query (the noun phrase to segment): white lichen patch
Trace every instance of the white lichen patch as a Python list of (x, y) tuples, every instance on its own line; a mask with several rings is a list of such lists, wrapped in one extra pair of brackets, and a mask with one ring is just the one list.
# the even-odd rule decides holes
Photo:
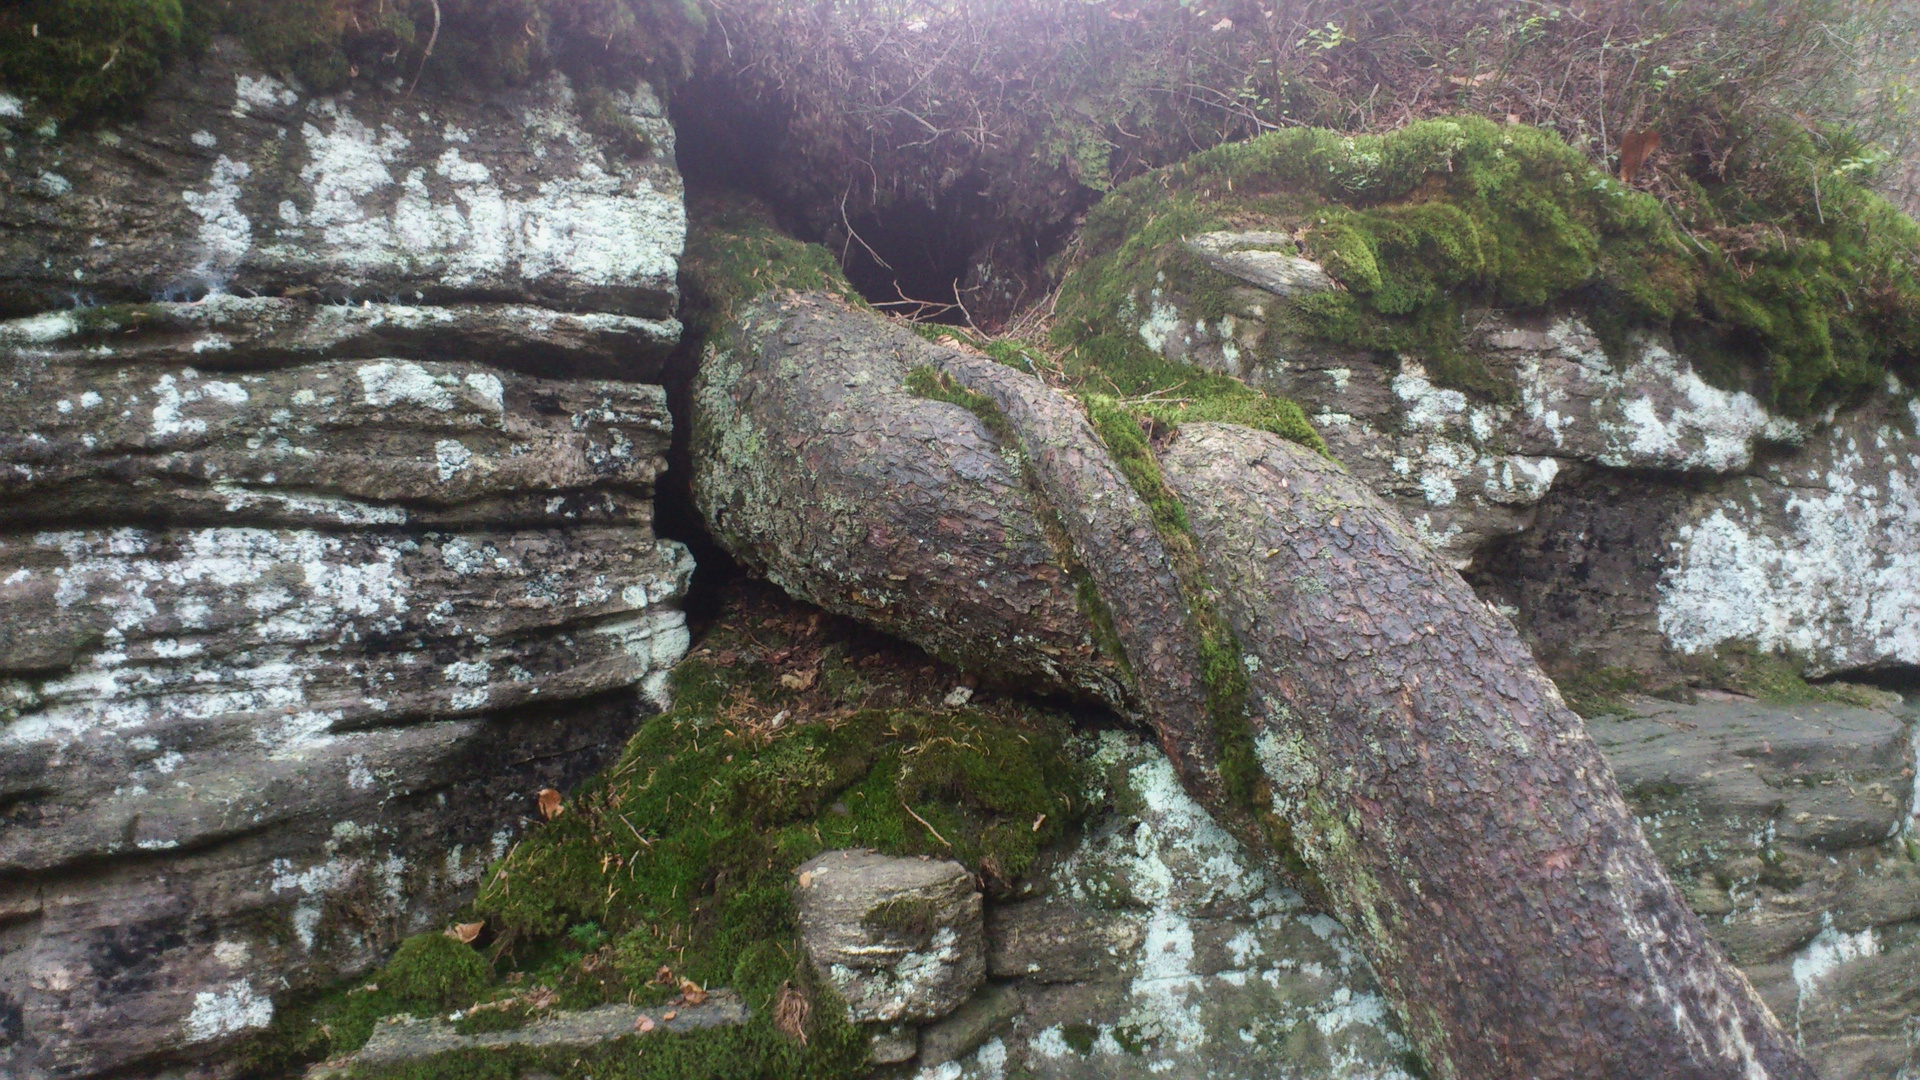
[(200, 991), (195, 996), (193, 1009), (184, 1021), (186, 1042), (191, 1043), (206, 1042), (265, 1027), (271, 1023), (274, 1009), (270, 998), (256, 993), (247, 979), (239, 979), (216, 991)]
[(196, 267), (197, 273), (212, 277), (228, 274), (245, 258), (252, 246), (252, 227), (250, 219), (239, 209), (243, 182), (252, 176), (251, 166), (245, 161), (236, 162), (223, 153), (216, 161), (206, 183), (207, 191), (186, 190), (181, 197), (192, 212), (201, 219), (198, 235), (201, 250)]
[(1691, 522), (1680, 528), (1660, 587), (1659, 628), (1675, 649), (1694, 654), (1730, 641), (1748, 641), (1765, 650), (1791, 650), (1809, 658), (1814, 674), (1892, 663), (1920, 664), (1920, 438), (1891, 424), (1863, 430), (1860, 423), (1834, 427), (1791, 469), (1779, 467), (1698, 503)]
[(544, 84), (552, 99), (529, 110), (519, 129), (536, 141), (536, 152), (549, 143), (569, 147), (569, 165), (557, 164), (533, 184), (507, 178), (474, 151), (474, 134), (448, 125), (441, 132), (415, 133), (423, 146), (394, 125), (364, 122), (342, 98), (315, 101), (299, 131), (309, 159), (299, 175), (311, 194), (309, 208), (281, 214), (289, 229), (268, 243), (268, 255), (278, 260), (322, 258), (359, 276), (422, 275), (451, 288), (512, 285), (552, 278), (591, 287), (670, 288), (685, 237), (685, 211), (677, 191), (657, 188), (650, 176), (604, 168), (594, 139), (581, 128), (564, 78)]
[[(1096, 775), (1120, 778), (1115, 804), (1129, 809), (1125, 819), (1093, 824), (1079, 847), (1052, 874), (1053, 884), (1083, 904), (1138, 920), (1137, 945), (1123, 955), (1124, 979), (1112, 992), (1060, 999), (1067, 1002), (1105, 1001), (1093, 1014), (1061, 1013), (1058, 1005), (1041, 1005), (1006, 1056), (1026, 1074), (1042, 1077), (1191, 1075), (1196, 1076), (1303, 1075), (1404, 1080), (1400, 1064), (1407, 1048), (1361, 957), (1336, 921), (1306, 911), (1298, 895), (1274, 885), (1260, 867), (1184, 793), (1162, 753), (1126, 735), (1104, 732), (1089, 761)], [(1311, 762), (1285, 763), (1286, 749), (1271, 743), (1264, 750), (1289, 775), (1311, 769)], [(975, 1055), (953, 1076), (989, 1076), (988, 1062)]]

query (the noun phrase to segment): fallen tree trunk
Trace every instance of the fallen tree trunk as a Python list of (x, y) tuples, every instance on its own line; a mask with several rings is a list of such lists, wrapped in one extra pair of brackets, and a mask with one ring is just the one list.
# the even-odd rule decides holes
[[(1655, 861), (1599, 753), (1512, 629), (1416, 539), (1400, 517), (1332, 463), (1268, 434), (1228, 425), (1191, 425), (1160, 452), (1166, 487), (1183, 502), (1205, 582), (1177, 581), (1145, 509), (1068, 400), (1032, 378), (961, 349), (932, 345), (880, 317), (823, 296), (789, 296), (746, 304), (709, 349), (696, 392), (695, 495), (721, 542), (794, 594), (906, 638), (989, 677), (1094, 695), (1154, 725), (1194, 795), (1247, 836), (1256, 810), (1287, 832), (1329, 902), (1363, 944), (1408, 1032), (1438, 1077), (1812, 1078), (1813, 1074), (1740, 973), (1724, 960)], [(1267, 787), (1259, 808), (1226, 797), (1219, 766), (1232, 738), (1209, 717), (1196, 666), (1194, 588), (1209, 588), (1246, 661), (1252, 741)], [(981, 398), (968, 409), (926, 398), (922, 373), (944, 373)]]

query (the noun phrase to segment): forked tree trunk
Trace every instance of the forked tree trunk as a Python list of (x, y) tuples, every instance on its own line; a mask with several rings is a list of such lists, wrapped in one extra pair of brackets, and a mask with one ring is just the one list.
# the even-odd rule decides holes
[[(1167, 485), (1184, 503), (1202, 564), (1246, 660), (1253, 741), (1278, 816), (1341, 918), (1363, 944), (1387, 995), (1438, 1077), (1796, 1079), (1814, 1076), (1740, 973), (1725, 961), (1654, 859), (1598, 751), (1511, 627), (1419, 542), (1399, 516), (1335, 465), (1266, 433), (1225, 425), (1189, 425), (1159, 452)], [(796, 595), (897, 634), (990, 677), (1095, 695), (1153, 724), (1193, 793), (1247, 835), (1245, 808), (1223, 800), (1216, 732), (1205, 715), (1190, 618), (1145, 511), (1068, 400), (1032, 378), (961, 350), (931, 345), (883, 319), (824, 297), (785, 297), (747, 305), (705, 359), (696, 393), (695, 496), (723, 544)], [(914, 396), (905, 385), (917, 366), (943, 371), (991, 400), (1004, 423), (990, 426), (960, 407)], [(1072, 563), (1082, 563), (1111, 620), (1121, 657), (1102, 658), (1073, 582)]]

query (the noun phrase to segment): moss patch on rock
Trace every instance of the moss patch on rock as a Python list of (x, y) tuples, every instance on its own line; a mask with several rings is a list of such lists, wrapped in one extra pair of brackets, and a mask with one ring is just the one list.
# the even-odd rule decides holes
[[(487, 873), (467, 919), (484, 922), (495, 979), (482, 953), (437, 933), (409, 939), (384, 971), (284, 1020), (278, 1061), (348, 1053), (367, 1039), (377, 1016), (467, 1006), (464, 1028), (511, 1026), (552, 1007), (586, 1008), (608, 1001), (664, 1003), (692, 984), (739, 990), (754, 1015), (742, 1028), (624, 1040), (586, 1054), (524, 1050), (442, 1055), (422, 1062), (355, 1073), (366, 1078), (511, 1076), (534, 1067), (558, 1077), (838, 1077), (859, 1075), (865, 1068), (866, 1034), (848, 1024), (831, 989), (817, 982), (798, 941), (791, 891), (794, 869), (823, 850), (852, 847), (956, 858), (981, 877), (991, 893), (1015, 890), (1041, 850), (1062, 840), (1085, 812), (1085, 780), (1065, 716), (1005, 698), (957, 708), (943, 704), (960, 676), (914, 650), (785, 601), (757, 586), (732, 588), (718, 625), (673, 674), (674, 708), (643, 723), (617, 764), (566, 798), (558, 815), (535, 828)], [(804, 1043), (775, 1029), (772, 1006), (785, 986), (813, 999)], [(872, 913), (886, 927), (910, 933), (917, 915), (906, 907)]]
[[(1911, 374), (1920, 363), (1920, 228), (1863, 184), (1867, 170), (1839, 136), (1764, 139), (1776, 160), (1754, 163), (1688, 202), (1690, 221), (1677, 220), (1658, 200), (1599, 171), (1551, 131), (1462, 117), (1422, 121), (1380, 136), (1297, 128), (1217, 147), (1120, 186), (1092, 211), (1084, 230), (1082, 263), (1063, 287), (1054, 337), (1062, 346), (1119, 356), (1143, 347), (1138, 330), (1151, 295), (1173, 296), (1194, 318), (1216, 320), (1230, 314), (1236, 281), (1208, 267), (1179, 241), (1212, 230), (1261, 231), (1288, 235), (1299, 253), (1320, 262), (1341, 288), (1276, 301), (1273, 330), (1365, 349), (1415, 355), (1456, 386), (1497, 394), (1499, 382), (1462, 355), (1462, 315), (1476, 305), (1529, 309), (1574, 302), (1596, 313), (1604, 334), (1641, 326), (1673, 328), (1694, 350), (1718, 356), (1723, 379), (1752, 382), (1778, 409), (1805, 414), (1871, 384), (1887, 369)], [(1798, 185), (1753, 181), (1762, 169), (1805, 175)]]

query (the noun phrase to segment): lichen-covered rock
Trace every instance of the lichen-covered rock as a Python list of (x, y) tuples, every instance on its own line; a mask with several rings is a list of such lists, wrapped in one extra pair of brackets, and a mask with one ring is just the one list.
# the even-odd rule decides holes
[(1920, 969), (1920, 868), (1907, 849), (1914, 829), (1913, 710), (1814, 705), (1783, 707), (1747, 702), (1702, 702), (1691, 706), (1634, 697), (1623, 714), (1588, 721), (1657, 854), (1729, 957), (1740, 964), (1773, 1011), (1799, 1040), (1824, 1077), (1840, 1080), (1895, 1080), (1920, 1067), (1910, 1034), (1920, 1003), (1914, 972)]
[[(1713, 386), (1670, 340), (1639, 332), (1607, 349), (1580, 315), (1517, 316), (1497, 311), (1473, 312), (1462, 342), (1468, 360), (1511, 391), (1505, 398), (1451, 388), (1417, 355), (1388, 358), (1295, 335), (1285, 299), (1322, 288), (1289, 235), (1257, 233), (1203, 233), (1186, 244), (1211, 267), (1247, 283), (1226, 292), (1221, 315), (1163, 282), (1133, 299), (1138, 339), (1168, 359), (1234, 375), (1300, 402), (1340, 461), (1403, 511), (1423, 538), (1461, 570), (1476, 570), (1548, 655), (1590, 655), (1590, 663), (1664, 674), (1728, 644), (1794, 654), (1815, 674), (1920, 664), (1920, 399), (1896, 381), (1847, 414), (1807, 420), (1781, 416), (1744, 391)], [(1631, 555), (1591, 537), (1631, 538)]]
[[(75, 303), (197, 297), (210, 291), (266, 295), (314, 293), (331, 299), (408, 301), (507, 300), (664, 319), (672, 316), (685, 219), (671, 136), (659, 99), (643, 83), (608, 94), (590, 120), (568, 81), (557, 73), (523, 88), (424, 103), (397, 82), (315, 97), (260, 70), (233, 40), (216, 39), (197, 63), (176, 65), (130, 120), (90, 132), (62, 131), (25, 115), (0, 117), (7, 135), (0, 171), (0, 311), (23, 313)], [(623, 138), (602, 138), (592, 129), (611, 123), (623, 128)]]
[(677, 600), (692, 570), (684, 548), (651, 537), (648, 499), (671, 429), (660, 388), (633, 384), (551, 382), (472, 364), (385, 359), (204, 372), (163, 362), (82, 365), (15, 347), (1, 408), (0, 491), (9, 524), (0, 534), (0, 683), (1, 903), (20, 917), (0, 932), (0, 991), (19, 1028), (7, 1062), (21, 1075), (80, 1075), (247, 1032), (272, 1016), (271, 995), (362, 970), (399, 934), (421, 929), (457, 902), (531, 809), (530, 793), (580, 778), (631, 723), (631, 705), (606, 695), (640, 685), (657, 694), (688, 641)]
[(985, 976), (981, 897), (969, 872), (957, 862), (922, 858), (893, 858), (865, 851), (829, 851), (802, 865), (797, 873), (796, 898), (801, 939), (812, 965), (846, 1002), (850, 1019), (859, 1023), (934, 1020), (953, 1011), (979, 987)]
[(1084, 839), (1040, 874), (1038, 898), (997, 906), (988, 914), (990, 961), (994, 978), (1017, 980), (1019, 1010), (970, 1054), (953, 1061), (920, 1061), (921, 1080), (983, 1080), (1012, 1074), (1048, 1078), (1205, 1078), (1325, 1077), (1406, 1080), (1408, 1046), (1358, 949), (1335, 920), (1311, 910), (1186, 794), (1163, 753), (1131, 736), (1108, 731), (1090, 749), (1100, 789), (1088, 795), (1110, 809), (1089, 823)]
[(216, 40), (198, 64), (182, 64), (133, 118), (83, 133), (0, 115), (0, 312), (24, 316), (0, 324), (0, 1074), (25, 1078), (231, 1071), (237, 1041), (271, 1021), (276, 1000), (367, 971), (403, 936), (432, 928), (462, 902), (535, 811), (540, 789), (568, 787), (599, 769), (660, 695), (689, 638), (678, 604), (693, 568), (685, 549), (652, 533), (652, 498), (671, 435), (660, 366), (680, 335), (672, 310), (684, 218), (669, 129), (645, 86), (597, 98), (592, 125), (559, 75), (481, 100), (372, 87), (315, 99), (256, 70), (232, 42)]

